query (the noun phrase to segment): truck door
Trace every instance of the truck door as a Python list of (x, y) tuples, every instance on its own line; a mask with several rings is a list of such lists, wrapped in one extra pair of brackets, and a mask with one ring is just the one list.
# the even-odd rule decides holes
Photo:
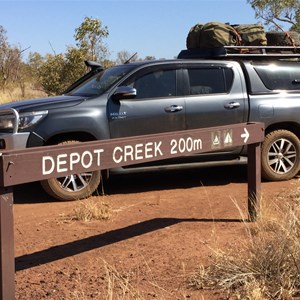
[(136, 89), (136, 97), (131, 99), (122, 99), (117, 101), (110, 99), (108, 101), (107, 111), (111, 136), (112, 138), (142, 135), (181, 130), (185, 130), (185, 101), (182, 91), (182, 80), (178, 80), (182, 73), (181, 69), (171, 66), (160, 66), (148, 67), (139, 71), (120, 85), (124, 86), (128, 86)]
[[(245, 88), (242, 83), (241, 76), (232, 66), (218, 65), (208, 65), (202, 64), (189, 66), (184, 70), (186, 86), (185, 92), (186, 94), (186, 119), (187, 129), (191, 129), (217, 126), (234, 124), (246, 122), (247, 116), (247, 100), (245, 92)], [(225, 137), (218, 136), (217, 132), (215, 139), (211, 142), (216, 144), (216, 150), (221, 138), (226, 140), (228, 147), (226, 150), (218, 151), (218, 155), (225, 153), (230, 154), (239, 153), (242, 148), (230, 148), (231, 138), (229, 130), (227, 133), (220, 133), (227, 136)]]

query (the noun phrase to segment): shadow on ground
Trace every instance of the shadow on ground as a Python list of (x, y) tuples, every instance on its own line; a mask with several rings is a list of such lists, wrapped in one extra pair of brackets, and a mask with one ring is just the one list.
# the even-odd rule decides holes
[(106, 232), (105, 233), (89, 237), (53, 247), (47, 249), (17, 257), (15, 260), (15, 270), (20, 271), (52, 262), (96, 249), (122, 241), (149, 233), (163, 228), (172, 226), (182, 222), (211, 222), (215, 223), (220, 222), (231, 223), (235, 222), (237, 223), (244, 222), (244, 220), (234, 219), (195, 219), (193, 218), (189, 219), (167, 218), (156, 218), (154, 219), (148, 220), (141, 222), (122, 228)]

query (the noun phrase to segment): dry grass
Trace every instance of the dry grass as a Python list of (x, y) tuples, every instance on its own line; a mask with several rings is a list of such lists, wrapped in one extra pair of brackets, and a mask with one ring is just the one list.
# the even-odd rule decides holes
[[(103, 299), (108, 300), (138, 300), (155, 299), (164, 300), (175, 299), (180, 300), (189, 299), (190, 295), (186, 295), (186, 290), (179, 286), (179, 287), (173, 290), (168, 290), (168, 288), (163, 288), (157, 281), (157, 279), (146, 260), (141, 260), (141, 263), (133, 269), (125, 271), (121, 271), (110, 265), (105, 261), (103, 261), (105, 273), (104, 278), (105, 285), (101, 294), (103, 295)], [(178, 276), (186, 278), (184, 274)], [(143, 279), (146, 274), (147, 280)], [(184, 287), (185, 280), (182, 281)]]
[(105, 262), (104, 266), (106, 273), (105, 280), (106, 278), (106, 285), (105, 300), (140, 300), (144, 299), (137, 288), (131, 283), (132, 279), (130, 273), (122, 274), (118, 272), (115, 268), (106, 263)]
[(74, 210), (72, 214), (68, 217), (72, 220), (82, 221), (86, 222), (94, 220), (106, 220), (110, 219), (112, 212), (112, 210), (109, 204), (102, 202), (104, 201), (99, 201), (99, 198), (95, 197), (91, 197), (91, 198), (80, 201), (79, 201), (78, 205)]
[[(94, 264), (100, 266), (97, 275), (99, 286), (92, 291), (90, 290), (86, 290), (86, 278), (83, 278), (79, 271), (72, 271), (62, 272), (65, 279), (72, 278), (72, 281), (76, 283), (76, 288), (71, 291), (66, 291), (66, 296), (61, 299), (72, 300), (86, 300), (91, 298), (101, 300), (136, 300), (157, 299), (161, 300), (172, 299), (173, 297), (170, 298), (170, 294), (159, 287), (153, 286), (151, 293), (144, 290), (140, 285), (141, 278), (140, 277), (140, 268), (144, 268), (145, 266), (143, 262), (140, 266), (131, 270), (123, 270), (119, 267), (118, 269), (103, 260), (97, 259)], [(143, 279), (143, 283), (152, 286), (153, 282), (145, 282)], [(186, 299), (182, 297), (173, 299)], [(165, 293), (168, 295), (165, 297)]]
[(260, 219), (255, 223), (245, 223), (248, 234), (248, 240), (241, 243), (240, 249), (234, 249), (225, 252), (218, 249), (213, 249), (213, 255), (211, 264), (208, 267), (200, 266), (189, 280), (189, 285), (196, 289), (217, 289), (225, 291), (230, 295), (234, 295), (238, 299), (260, 300), (269, 299), (291, 299), (296, 296), (300, 296), (300, 190), (292, 192), (290, 195), (285, 195), (285, 200), (280, 202), (276, 201), (268, 207), (263, 207)]
[(0, 104), (4, 104), (5, 103), (18, 101), (26, 99), (32, 99), (44, 97), (48, 97), (46, 93), (40, 90), (34, 88), (31, 84), (27, 83), (26, 85), (25, 83), (25, 95), (22, 95), (22, 92), (20, 88), (16, 87), (7, 87), (5, 91), (0, 91)]

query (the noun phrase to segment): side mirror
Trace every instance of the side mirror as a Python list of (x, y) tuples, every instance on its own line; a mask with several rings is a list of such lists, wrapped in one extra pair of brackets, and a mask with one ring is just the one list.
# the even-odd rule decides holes
[(135, 98), (137, 93), (136, 94), (136, 89), (131, 87), (125, 86), (121, 86), (117, 88), (113, 94), (112, 97), (113, 100), (118, 100), (116, 101), (123, 99), (131, 99)]

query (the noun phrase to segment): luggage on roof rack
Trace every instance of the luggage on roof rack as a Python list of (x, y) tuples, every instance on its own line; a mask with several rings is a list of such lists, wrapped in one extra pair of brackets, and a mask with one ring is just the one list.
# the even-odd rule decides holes
[(224, 57), (256, 59), (295, 59), (300, 60), (300, 40), (299, 33), (293, 31), (289, 32), (266, 32), (261, 24), (240, 24), (232, 25), (228, 23), (213, 22), (209, 22), (204, 24), (197, 24), (190, 29), (186, 41), (187, 50), (183, 50), (179, 53), (178, 58), (224, 58)]
[(180, 59), (210, 58), (235, 58), (258, 59), (288, 59), (295, 58), (300, 59), (300, 47), (288, 46), (222, 46), (224, 47), (212, 48), (203, 48), (182, 50), (179, 54), (177, 58)]
[(189, 32), (187, 37), (186, 42), (187, 49), (206, 48), (217, 48), (222, 46), (226, 46), (239, 45), (240, 43), (240, 37), (236, 30), (232, 26), (228, 24), (217, 22), (210, 22), (203, 24), (197, 24), (191, 28)]
[(266, 33), (267, 43), (268, 46), (299, 46), (300, 44), (299, 33), (294, 31), (284, 32), (272, 31), (270, 31)]
[(240, 46), (266, 46), (267, 44), (267, 40), (265, 31), (263, 26), (259, 24), (240, 24), (238, 25), (232, 25), (232, 26), (236, 31), (240, 37), (241, 42)]
[(266, 34), (263, 26), (259, 24), (242, 24), (232, 25), (228, 23), (214, 22), (209, 22), (204, 24), (197, 24), (192, 27), (189, 32), (186, 39), (186, 45), (187, 49), (208, 48), (216, 48), (224, 46), (267, 46), (267, 41)]

